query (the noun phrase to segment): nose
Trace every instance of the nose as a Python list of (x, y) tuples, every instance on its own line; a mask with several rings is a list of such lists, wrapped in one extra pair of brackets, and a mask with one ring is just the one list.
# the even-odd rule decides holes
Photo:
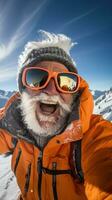
[(55, 80), (52, 78), (51, 78), (47, 86), (43, 89), (42, 88), (42, 92), (43, 92), (49, 95), (55, 95), (59, 94), (59, 93), (56, 87)]

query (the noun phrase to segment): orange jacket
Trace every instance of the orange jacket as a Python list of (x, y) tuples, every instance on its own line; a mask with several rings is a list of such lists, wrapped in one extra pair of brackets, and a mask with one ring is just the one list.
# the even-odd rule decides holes
[[(81, 81), (80, 89), (83, 89), (80, 99), (79, 112), (80, 116), (80, 120), (76, 121), (73, 121), (71, 125), (62, 133), (52, 138), (45, 147), (43, 151), (43, 155), (41, 155), (41, 151), (33, 144), (26, 141), (21, 137), (18, 138), (18, 142), (13, 152), (12, 159), (12, 169), (16, 176), (17, 180), (19, 186), (24, 200), (40, 200), (38, 196), (38, 192), (41, 193), (41, 200), (105, 200), (112, 200), (112, 124), (104, 119), (100, 116), (96, 115), (92, 115), (93, 107), (93, 99), (91, 94), (89, 91), (87, 83), (83, 80)], [(80, 183), (71, 176), (71, 174), (58, 174), (55, 176), (52, 172), (56, 170), (70, 170), (70, 142), (81, 139), (82, 137), (82, 167), (84, 175), (84, 183)], [(13, 148), (12, 138), (15, 136), (5, 129), (0, 129), (0, 153), (5, 153), (12, 150)], [(6, 111), (9, 106), (18, 96), (18, 94), (12, 97), (6, 104), (5, 108), (1, 109), (1, 119), (5, 116)], [(42, 175), (40, 172), (40, 164), (43, 168)], [(41, 192), (39, 190), (40, 186), (41, 183)], [(39, 179), (42, 182), (38, 182)]]

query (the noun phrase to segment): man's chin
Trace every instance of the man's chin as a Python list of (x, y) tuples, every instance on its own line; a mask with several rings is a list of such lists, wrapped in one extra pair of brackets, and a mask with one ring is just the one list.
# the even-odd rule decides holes
[(44, 128), (48, 128), (49, 126), (49, 128), (54, 126), (56, 123), (57, 116), (51, 116), (38, 113), (37, 119), (37, 123), (39, 123), (40, 127), (46, 129)]
[(55, 134), (57, 127), (56, 123), (50, 121), (42, 120), (37, 119), (37, 123), (38, 129), (35, 133), (36, 134), (38, 134), (42, 136), (55, 135)]
[(55, 135), (56, 133), (56, 131), (59, 127), (59, 123), (62, 121), (59, 110), (56, 111), (50, 115), (49, 114), (37, 111), (36, 114), (37, 123), (42, 130), (43, 130), (42, 132), (46, 135)]
[(53, 130), (53, 127), (56, 126), (52, 123), (48, 121), (40, 121), (39, 123), (41, 128), (46, 131), (47, 130)]

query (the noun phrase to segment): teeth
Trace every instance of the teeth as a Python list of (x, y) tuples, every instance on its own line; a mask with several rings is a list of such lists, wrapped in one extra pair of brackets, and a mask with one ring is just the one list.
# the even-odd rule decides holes
[(57, 105), (57, 103), (52, 101), (53, 102), (49, 101), (42, 100), (41, 102), (40, 100), (40, 103), (49, 104)]

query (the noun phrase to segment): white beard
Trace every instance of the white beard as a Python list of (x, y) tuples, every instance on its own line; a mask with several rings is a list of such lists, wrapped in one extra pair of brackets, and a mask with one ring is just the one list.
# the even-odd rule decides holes
[[(28, 129), (33, 131), (35, 135), (40, 135), (45, 136), (52, 135), (50, 136), (56, 135), (56, 132), (63, 127), (64, 123), (65, 123), (66, 117), (71, 110), (71, 105), (65, 104), (65, 103), (58, 95), (48, 96), (47, 94), (43, 93), (40, 94), (33, 97), (29, 94), (27, 92), (23, 92), (21, 96), (21, 100), (20, 109), (21, 109), (24, 122), (27, 126)], [(58, 120), (55, 121), (55, 118), (52, 116), (47, 116), (39, 112), (37, 117), (36, 114), (36, 110), (37, 102), (42, 100), (46, 100), (50, 102), (51, 101), (58, 103), (60, 106), (60, 115), (58, 116)], [(46, 122), (46, 127), (41, 127), (38, 120)], [(50, 126), (47, 122), (51, 122), (51, 124)], [(38, 116), (38, 119), (37, 118)]]

